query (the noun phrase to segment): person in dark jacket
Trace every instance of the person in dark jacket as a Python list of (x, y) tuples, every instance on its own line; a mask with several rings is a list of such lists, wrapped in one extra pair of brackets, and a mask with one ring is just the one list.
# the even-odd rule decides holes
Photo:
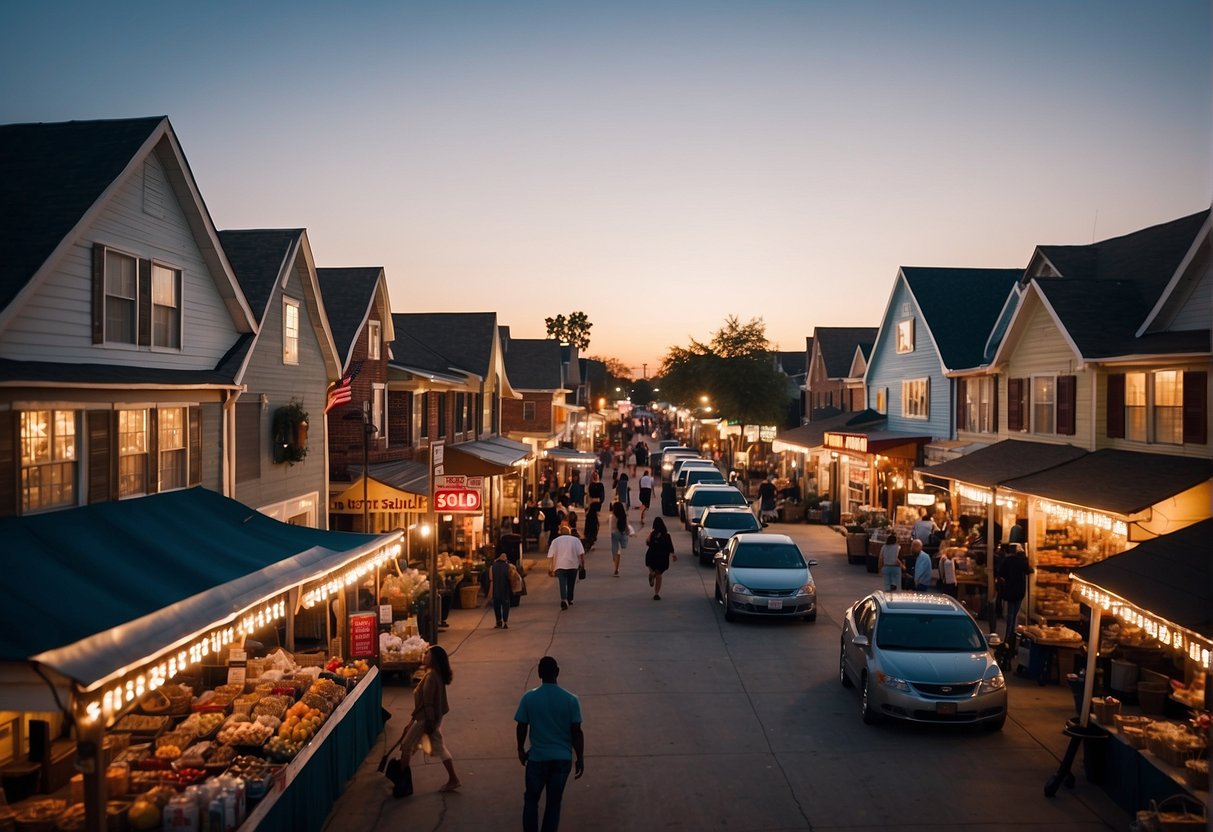
[(1010, 544), (1010, 550), (1005, 558), (997, 575), (1000, 598), (1007, 603), (1005, 640), (1011, 643), (1014, 637), (1017, 618), (1027, 590), (1027, 576), (1034, 572), (1028, 560), (1022, 544)]
[(514, 568), (505, 552), (500, 552), (497, 557), (488, 567), (489, 580), (487, 593), (493, 608), (496, 620), (495, 628), (508, 629), (508, 621), (511, 604), (511, 586), (510, 573)]
[(654, 589), (653, 600), (661, 600), (660, 594), (663, 574), (669, 568), (671, 559), (677, 560), (671, 536), (668, 532), (662, 518), (658, 517), (653, 520), (652, 531), (648, 537), (645, 558), (645, 563), (649, 571), (649, 583)]

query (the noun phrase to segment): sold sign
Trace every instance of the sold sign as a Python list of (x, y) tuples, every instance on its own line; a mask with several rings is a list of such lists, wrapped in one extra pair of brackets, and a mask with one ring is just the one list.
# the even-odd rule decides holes
[(482, 495), (483, 477), (457, 476), (435, 476), (434, 481), (435, 485), (434, 496), (435, 510), (442, 512), (455, 512), (476, 513), (482, 511)]

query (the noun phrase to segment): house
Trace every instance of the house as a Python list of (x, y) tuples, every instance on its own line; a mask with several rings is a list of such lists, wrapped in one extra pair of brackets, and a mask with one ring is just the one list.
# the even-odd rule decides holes
[(328, 515), (324, 509), (328, 490), (326, 394), (329, 383), (338, 378), (342, 368), (324, 310), (315, 263), (304, 229), (221, 230), (219, 239), (254, 315), (259, 330), (250, 349), (246, 353), (237, 379), (246, 387), (234, 407), (235, 453), (233, 497), (274, 518), (297, 525), (328, 528)]
[(807, 395), (809, 408), (808, 415), (810, 421), (844, 412), (861, 411), (866, 406), (863, 397), (848, 393), (846, 380), (849, 376), (857, 347), (874, 343), (877, 335), (877, 327), (815, 327), (807, 370)]
[(233, 411), (241, 396), (241, 374), (259, 326), (232, 269), (172, 126), (166, 117), (0, 126), (0, 203), (5, 219), (0, 270), (0, 516), (67, 508), (200, 485), (229, 496), (234, 493)]
[(809, 352), (774, 350), (771, 354), (776, 366), (787, 378), (788, 383), (789, 412), (784, 424), (788, 427), (793, 427), (799, 425), (804, 414), (802, 409), (803, 401), (802, 391), (806, 382)]
[(511, 338), (505, 341), (505, 366), (513, 388), (522, 394), (522, 398), (503, 401), (502, 410), (502, 431), (511, 439), (528, 442), (540, 450), (557, 444), (564, 435), (567, 422), (565, 407), (566, 401), (566, 376), (561, 344), (554, 339), (521, 339)]

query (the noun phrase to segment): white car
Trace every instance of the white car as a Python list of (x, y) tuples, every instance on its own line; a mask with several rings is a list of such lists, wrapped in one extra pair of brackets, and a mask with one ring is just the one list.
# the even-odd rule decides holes
[(741, 615), (769, 617), (798, 617), (807, 622), (814, 622), (817, 616), (816, 589), (810, 570), (818, 561), (805, 559), (794, 541), (786, 535), (753, 532), (738, 534), (731, 538), (725, 548), (715, 556), (716, 571), (715, 594), (717, 602), (723, 605), (725, 620), (731, 622)]
[(705, 510), (692, 540), (692, 554), (698, 556), (700, 563), (706, 565), (711, 564), (715, 554), (723, 549), (731, 537), (740, 533), (761, 531), (761, 525), (749, 506), (734, 506), (712, 505)]
[(722, 482), (701, 482), (689, 486), (680, 505), (685, 527), (693, 532), (704, 512), (709, 506), (720, 505), (749, 506), (750, 502), (737, 488)]

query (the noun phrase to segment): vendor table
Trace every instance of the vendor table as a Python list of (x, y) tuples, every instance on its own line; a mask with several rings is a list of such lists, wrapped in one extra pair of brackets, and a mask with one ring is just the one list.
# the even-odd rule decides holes
[(1064, 641), (1040, 640), (1024, 637), (1030, 657), (1025, 669), (1028, 676), (1036, 678), (1039, 685), (1044, 685), (1052, 681), (1060, 682), (1073, 664), (1073, 656), (1084, 646), (1081, 641), (1068, 640)]
[(1183, 780), (1182, 770), (1165, 762), (1144, 749), (1136, 749), (1119, 733), (1111, 731), (1110, 741), (1104, 743), (1103, 789), (1126, 811), (1131, 814), (1150, 805), (1151, 800), (1160, 801), (1167, 797), (1181, 793), (1187, 794), (1208, 805), (1209, 791), (1191, 789)]
[(320, 832), (336, 800), (360, 766), (384, 728), (382, 709), (382, 679), (377, 668), (372, 668), (361, 682), (349, 693), (324, 724), (316, 736), (278, 776), (265, 797), (253, 808), (241, 830), (258, 830), (292, 832)]

